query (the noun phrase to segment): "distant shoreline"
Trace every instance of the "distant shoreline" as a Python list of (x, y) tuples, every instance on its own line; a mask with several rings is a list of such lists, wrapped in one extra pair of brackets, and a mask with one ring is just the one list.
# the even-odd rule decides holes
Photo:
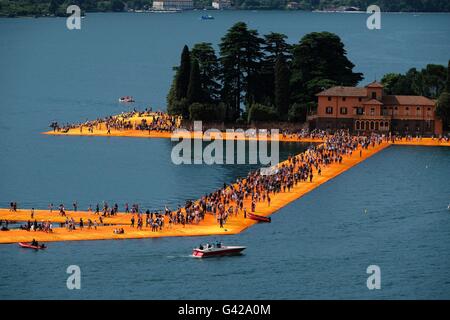
[[(232, 12), (241, 11), (261, 11), (268, 12), (266, 11), (289, 12), (298, 12), (321, 13), (348, 14), (367, 14), (367, 11), (350, 11), (328, 10), (299, 10), (267, 9), (261, 8), (263, 9), (229, 9), (225, 10), (205, 9), (182, 10), (175, 13), (178, 13), (200, 11), (218, 12), (225, 11), (234, 11)], [(123, 11), (119, 12), (113, 11), (87, 11), (82, 13), (82, 17), (83, 17), (89, 14), (102, 14), (106, 13), (121, 14), (154, 14), (152, 13), (165, 14), (163, 13), (171, 14), (175, 12), (167, 12), (163, 11), (159, 12), (154, 10), (149, 10), (147, 11)], [(32, 14), (28, 15), (0, 15), (0, 18), (66, 18), (70, 15), (55, 15), (49, 14), (35, 15)], [(421, 12), (409, 11), (382, 11), (382, 13), (397, 14), (421, 14), (419, 15), (428, 14), (450, 14), (450, 12), (444, 11), (438, 11), (434, 12), (430, 11)]]

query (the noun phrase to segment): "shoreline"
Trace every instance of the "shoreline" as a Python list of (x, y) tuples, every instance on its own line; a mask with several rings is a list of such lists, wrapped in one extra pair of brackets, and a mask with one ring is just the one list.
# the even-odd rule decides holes
[[(196, 8), (197, 9), (183, 10), (176, 13), (206, 11), (218, 12), (223, 11), (235, 12), (240, 11), (253, 12), (258, 11), (267, 12), (269, 11), (286, 12), (319, 13), (349, 14), (367, 14), (366, 11), (342, 11), (312, 10), (300, 10), (286, 9), (266, 9), (262, 8), (256, 9), (237, 9), (235, 8), (223, 10), (210, 9)], [(91, 14), (136, 14), (143, 15), (141, 14), (163, 13), (164, 15), (165, 12), (147, 11), (140, 12), (132, 11), (124, 11), (120, 12), (110, 11), (83, 11), (85, 14), (80, 15), (83, 17), (86, 17)], [(37, 19), (40, 18), (61, 18), (66, 19), (70, 15), (65, 16), (61, 16), (48, 14), (39, 15), (33, 14), (28, 15), (16, 15), (12, 16), (8, 15), (0, 15), (0, 19), (29, 18)], [(415, 15), (420, 14), (450, 14), (450, 11), (404, 11), (382, 11), (382, 13), (387, 14), (411, 14)]]

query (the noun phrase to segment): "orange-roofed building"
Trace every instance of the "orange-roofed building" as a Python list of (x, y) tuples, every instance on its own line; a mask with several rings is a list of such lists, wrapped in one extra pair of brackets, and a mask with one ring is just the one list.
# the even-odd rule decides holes
[(352, 87), (336, 86), (318, 93), (318, 106), (316, 114), (308, 117), (310, 128), (337, 130), (338, 129), (348, 129), (355, 133), (371, 132), (420, 135), (442, 135), (442, 122), (437, 119), (435, 113), (435, 101), (422, 96), (383, 95), (383, 85), (377, 82), (373, 82), (365, 87)]

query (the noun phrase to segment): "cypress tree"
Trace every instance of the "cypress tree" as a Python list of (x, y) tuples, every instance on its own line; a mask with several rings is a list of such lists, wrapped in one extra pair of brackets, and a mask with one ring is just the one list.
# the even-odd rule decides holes
[(191, 65), (191, 61), (189, 49), (187, 45), (185, 45), (182, 52), (180, 64), (177, 75), (176, 80), (175, 90), (177, 99), (180, 100), (187, 97), (187, 94), (189, 83)]
[(187, 96), (188, 104), (191, 104), (197, 102), (202, 102), (203, 100), (203, 95), (201, 83), (201, 78), (199, 64), (197, 59), (194, 59), (191, 65), (190, 75), (188, 88), (187, 92)]
[(288, 109), (289, 111), (290, 92), (289, 88), (290, 74), (287, 64), (284, 58), (280, 56), (277, 59), (275, 65), (275, 80), (274, 84), (275, 90), (275, 104), (277, 108), (279, 114), (281, 118), (287, 117)]

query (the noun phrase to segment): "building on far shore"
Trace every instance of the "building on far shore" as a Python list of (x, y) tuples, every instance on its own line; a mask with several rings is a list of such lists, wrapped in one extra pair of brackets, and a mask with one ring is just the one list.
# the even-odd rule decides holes
[(436, 101), (420, 96), (385, 95), (383, 91), (383, 85), (377, 82), (373, 82), (365, 87), (352, 87), (336, 86), (318, 93), (318, 105), (316, 113), (308, 116), (310, 128), (327, 129), (333, 130), (346, 129), (356, 133), (371, 132), (419, 135), (442, 135), (442, 121), (435, 116)]
[(229, 0), (213, 0), (212, 3), (212, 7), (215, 9), (219, 10), (223, 9), (227, 9), (231, 8), (231, 1)]
[(295, 10), (299, 9), (299, 5), (298, 2), (288, 2), (286, 6), (286, 8), (291, 10)]
[(155, 10), (192, 10), (193, 8), (193, 0), (159, 0), (157, 1), (153, 1), (152, 9)]

